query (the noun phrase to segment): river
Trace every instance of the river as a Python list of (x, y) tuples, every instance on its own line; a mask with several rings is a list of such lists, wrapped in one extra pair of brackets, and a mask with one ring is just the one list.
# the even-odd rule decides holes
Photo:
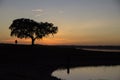
[(58, 78), (61, 78), (63, 80), (120, 80), (120, 65), (116, 65), (118, 66), (97, 66), (83, 67), (79, 67), (70, 69), (70, 73), (68, 74), (67, 75), (66, 69), (59, 69), (53, 72), (52, 75)]

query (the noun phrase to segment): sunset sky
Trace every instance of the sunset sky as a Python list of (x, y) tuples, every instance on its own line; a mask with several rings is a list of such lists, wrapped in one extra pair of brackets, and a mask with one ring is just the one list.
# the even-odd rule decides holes
[(120, 0), (0, 0), (0, 43), (14, 43), (14, 40), (17, 39), (19, 44), (31, 44), (31, 40), (29, 39), (19, 39), (15, 37), (11, 37), (10, 34), (9, 26), (11, 25), (13, 20), (19, 18), (27, 18), (32, 19), (38, 22), (48, 22), (53, 23), (56, 27), (57, 25), (59, 30), (58, 33), (54, 35), (54, 37), (50, 35), (50, 36), (41, 40), (36, 40), (35, 42), (36, 44), (55, 45), (120, 45)]

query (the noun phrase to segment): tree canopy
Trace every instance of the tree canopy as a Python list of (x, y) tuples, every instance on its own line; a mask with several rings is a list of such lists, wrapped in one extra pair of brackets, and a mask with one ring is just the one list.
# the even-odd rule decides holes
[(56, 25), (55, 27), (53, 23), (43, 22), (37, 22), (31, 19), (23, 18), (19, 18), (21, 19), (17, 19), (13, 20), (13, 21), (9, 28), (11, 30), (11, 34), (9, 35), (14, 36), (15, 36), (22, 39), (23, 38), (31, 38), (32, 42), (32, 45), (34, 45), (34, 41), (37, 39), (42, 39), (44, 37), (49, 35), (50, 34), (54, 35), (55, 34), (58, 32), (58, 28)]

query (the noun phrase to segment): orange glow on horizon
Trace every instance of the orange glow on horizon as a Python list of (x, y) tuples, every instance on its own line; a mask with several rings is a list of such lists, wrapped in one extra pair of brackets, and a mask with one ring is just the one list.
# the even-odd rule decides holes
[[(35, 40), (35, 44), (39, 44), (48, 45), (57, 45), (68, 44), (72, 42), (72, 41), (60, 38), (44, 38), (42, 39), (37, 39)], [(26, 39), (22, 38), (24, 39), (15, 38), (11, 38), (9, 39), (0, 41), (3, 43), (10, 43), (14, 44), (15, 42), (16, 39), (18, 42), (18, 44), (31, 44), (31, 39)]]
[[(100, 41), (92, 39), (86, 38), (85, 37), (83, 38), (84, 37), (77, 39), (67, 39), (56, 37), (57, 38), (47, 37), (46, 39), (46, 37), (42, 39), (37, 40), (39, 39), (37, 39), (35, 40), (35, 44), (48, 45), (119, 45), (118, 42), (119, 41), (116, 41), (112, 42), (114, 41), (110, 41), (104, 42), (106, 41)], [(31, 44), (31, 39), (29, 38), (30, 39), (26, 39), (22, 38), (24, 39), (14, 38), (9, 38), (11, 39), (4, 40), (3, 39), (0, 43), (9, 43), (14, 44), (16, 39), (17, 39), (19, 45), (20, 44)]]

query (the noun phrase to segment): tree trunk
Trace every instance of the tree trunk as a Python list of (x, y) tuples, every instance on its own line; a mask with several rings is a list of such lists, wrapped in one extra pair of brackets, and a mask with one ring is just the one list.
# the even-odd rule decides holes
[(32, 38), (32, 45), (34, 45), (35, 40), (36, 39)]

